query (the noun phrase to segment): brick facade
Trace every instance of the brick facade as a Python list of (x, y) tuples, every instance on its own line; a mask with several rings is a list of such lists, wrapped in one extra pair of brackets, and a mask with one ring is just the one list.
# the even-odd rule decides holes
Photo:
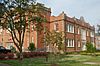
[[(95, 34), (94, 36), (95, 32), (95, 28), (92, 26), (90, 26), (90, 24), (85, 22), (83, 17), (82, 17), (79, 19), (78, 19), (74, 17), (73, 18), (69, 17), (63, 12), (59, 15), (57, 16), (51, 16), (51, 11), (48, 7), (48, 9), (44, 15), (46, 18), (47, 19), (47, 23), (43, 24), (43, 26), (45, 26), (48, 30), (53, 31), (51, 30), (55, 30), (63, 32), (63, 34), (65, 37), (64, 43), (66, 47), (65, 50), (69, 52), (72, 51), (81, 51), (86, 49), (85, 46), (85, 45), (87, 41), (89, 42), (93, 42), (95, 45)], [(25, 36), (23, 49), (26, 50), (27, 50), (27, 46), (28, 47), (30, 42), (34, 42), (35, 43), (35, 47), (38, 49), (40, 49), (44, 48), (44, 44), (42, 43), (44, 35), (44, 30), (40, 33), (33, 30), (35, 29), (32, 29), (32, 23), (30, 26), (30, 31), (27, 29), (25, 33)], [(7, 31), (8, 30), (4, 30), (0, 29), (0, 45), (2, 45), (9, 48), (9, 46), (13, 45), (13, 43), (12, 39), (9, 32), (8, 34)]]
[[(95, 44), (95, 30), (94, 26), (90, 26), (90, 24), (85, 22), (84, 18), (82, 17), (79, 18), (81, 19), (78, 19), (74, 17), (73, 18), (69, 17), (63, 12), (58, 16), (51, 16), (50, 23), (50, 31), (54, 30), (54, 24), (57, 23), (58, 23), (58, 31), (60, 31), (64, 32), (65, 37), (66, 39), (65, 38), (65, 43), (64, 43), (66, 47), (66, 49), (65, 50), (69, 52), (72, 51), (79, 51), (86, 50), (86, 45), (85, 47), (87, 41), (88, 42), (93, 42), (91, 43)], [(73, 44), (71, 45), (73, 46), (68, 46), (68, 43), (70, 45), (71, 42)], [(69, 27), (73, 27), (71, 29), (67, 26), (72, 25)], [(72, 31), (69, 30), (73, 29), (72, 30)], [(90, 35), (93, 34), (92, 36)]]

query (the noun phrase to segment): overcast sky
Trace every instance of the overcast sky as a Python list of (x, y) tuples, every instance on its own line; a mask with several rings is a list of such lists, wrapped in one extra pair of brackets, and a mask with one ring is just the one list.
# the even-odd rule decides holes
[(52, 15), (58, 16), (56, 15), (58, 15), (63, 11), (69, 16), (73, 17), (74, 15), (76, 18), (80, 18), (80, 16), (83, 16), (84, 17), (86, 22), (88, 22), (92, 25), (93, 25), (97, 26), (95, 25), (100, 24), (100, 0), (37, 0), (37, 1), (42, 3), (46, 5), (44, 6), (46, 6), (52, 9)]

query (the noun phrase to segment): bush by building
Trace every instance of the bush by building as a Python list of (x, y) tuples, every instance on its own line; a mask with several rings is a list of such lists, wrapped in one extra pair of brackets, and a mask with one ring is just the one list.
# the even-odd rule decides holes
[(33, 51), (36, 49), (35, 46), (35, 44), (34, 43), (30, 43), (28, 49), (28, 50), (32, 52)]
[(97, 47), (93, 46), (93, 44), (89, 42), (88, 41), (86, 45), (87, 51), (88, 53), (92, 53), (96, 52), (96, 48)]

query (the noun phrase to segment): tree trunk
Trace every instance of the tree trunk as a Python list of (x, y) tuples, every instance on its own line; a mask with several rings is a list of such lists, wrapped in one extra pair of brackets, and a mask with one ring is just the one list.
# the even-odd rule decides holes
[(23, 53), (21, 52), (20, 51), (19, 60), (23, 60)]
[(23, 60), (23, 56), (22, 47), (20, 47), (19, 52), (19, 60)]

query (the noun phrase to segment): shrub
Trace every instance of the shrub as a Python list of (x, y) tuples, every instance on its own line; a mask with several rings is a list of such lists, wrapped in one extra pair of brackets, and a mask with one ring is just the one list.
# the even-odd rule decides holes
[(30, 51), (34, 51), (35, 50), (35, 46), (34, 43), (30, 43), (28, 49)]
[(7, 55), (9, 59), (13, 59), (14, 58), (14, 54), (12, 53), (8, 53)]
[(39, 57), (45, 57), (49, 54), (46, 52), (23, 52), (23, 57), (26, 58)]
[(16, 52), (16, 48), (12, 46), (10, 46), (11, 52), (15, 53)]
[(30, 56), (30, 52), (23, 52), (23, 57), (26, 58), (30, 58), (31, 54)]
[(6, 55), (7, 54), (2, 53), (1, 55), (0, 53), (0, 59), (5, 59)]
[(3, 53), (1, 54), (0, 55), (0, 59), (13, 59), (14, 58), (14, 54), (12, 53), (5, 54)]
[(94, 53), (96, 50), (95, 45), (94, 47), (92, 43), (87, 42), (86, 46), (87, 50), (87, 52), (92, 53)]

